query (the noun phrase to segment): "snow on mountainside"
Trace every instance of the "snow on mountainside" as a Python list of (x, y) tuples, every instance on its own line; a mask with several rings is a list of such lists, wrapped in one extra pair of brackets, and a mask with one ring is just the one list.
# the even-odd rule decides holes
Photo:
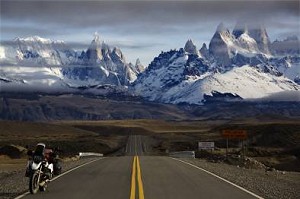
[[(231, 70), (224, 73), (220, 73), (212, 70), (214, 68), (209, 66), (202, 60), (198, 58), (197, 65), (192, 65), (188, 63), (191, 55), (182, 50), (180, 51), (161, 54), (158, 58), (163, 61), (152, 62), (147, 70), (137, 81), (134, 86), (137, 95), (141, 95), (152, 101), (159, 101), (167, 103), (180, 103), (182, 102), (196, 104), (201, 104), (204, 94), (209, 94), (215, 91), (223, 93), (231, 93), (236, 94), (244, 98), (258, 98), (266, 96), (272, 93), (288, 90), (300, 90), (300, 86), (286, 77), (273, 75), (273, 74), (261, 72), (260, 68), (258, 68), (247, 65), (240, 67), (235, 67)], [(198, 70), (198, 73), (186, 73), (187, 69), (193, 67)], [(154, 67), (153, 64), (159, 65), (162, 67)]]
[(262, 53), (267, 54), (271, 54), (270, 49), (270, 40), (265, 27), (264, 26), (260, 24), (258, 27), (251, 27), (249, 30), (249, 36), (253, 38), (257, 43), (259, 49)]
[(27, 38), (16, 38), (10, 46), (0, 46), (0, 72), (1, 90), (9, 90), (19, 86), (28, 88), (28, 90), (39, 90), (43, 87), (50, 90), (68, 90), (70, 86), (73, 88), (85, 86), (86, 87), (98, 85), (127, 86), (136, 79), (138, 74), (145, 70), (139, 60), (135, 65), (126, 62), (125, 57), (120, 49), (116, 47), (112, 48), (108, 45), (100, 40), (99, 35), (95, 33), (95, 37), (86, 51), (78, 53), (71, 49), (62, 41), (54, 41), (36, 36)]
[(293, 44), (300, 42), (294, 38), (271, 43), (266, 30), (263, 26), (249, 26), (244, 23), (238, 23), (232, 32), (221, 23), (218, 27), (208, 46), (204, 43), (200, 49), (189, 39), (184, 46), (178, 50), (172, 50), (168, 52), (163, 52), (153, 59), (146, 69), (137, 58), (136, 64), (128, 63), (120, 48), (110, 46), (101, 40), (97, 32), (91, 43), (86, 50), (79, 53), (71, 49), (63, 41), (54, 41), (38, 37), (22, 38), (15, 39), (12, 46), (0, 46), (0, 75), (1, 91), (19, 90), (57, 92), (76, 92), (82, 90), (98, 94), (105, 94), (107, 90), (127, 92), (128, 88), (134, 94), (152, 101), (167, 103), (184, 103), (201, 104), (204, 97), (215, 93), (219, 97), (223, 95), (228, 98), (233, 95), (237, 99), (249, 99), (265, 97), (272, 94), (284, 91), (300, 91), (300, 58), (299, 51)]
[(204, 94), (209, 95), (214, 92), (235, 94), (245, 99), (261, 98), (277, 92), (288, 91), (300, 91), (300, 86), (298, 81), (300, 70), (300, 56), (277, 57), (270, 54), (270, 42), (265, 28), (261, 26), (248, 28), (247, 24), (237, 25), (232, 33), (221, 23), (217, 29), (209, 44), (209, 50), (204, 43), (199, 53), (191, 40), (188, 40), (184, 47), (179, 50), (172, 50), (168, 52), (164, 52), (154, 59), (144, 73), (143, 72), (133, 84), (133, 89), (137, 95), (143, 96), (149, 100), (170, 103), (184, 103), (201, 104), (203, 99)]
[(277, 70), (281, 73), (286, 77), (297, 82), (300, 86), (300, 56), (285, 56), (287, 57), (279, 58), (275, 58), (270, 60), (270, 61), (272, 64), (277, 66)]
[[(232, 33), (225, 27), (222, 22), (218, 27), (210, 42), (209, 46), (209, 50), (219, 64), (226, 66), (232, 65), (233, 61), (237, 55), (249, 58), (250, 57), (254, 57), (259, 54), (265, 57), (269, 57), (271, 55), (269, 49), (270, 41), (265, 29), (261, 26), (257, 28), (248, 29), (247, 25), (245, 24), (242, 26), (238, 23)], [(241, 63), (242, 66), (247, 63)]]
[(0, 61), (8, 64), (17, 65), (30, 65), (28, 66), (36, 65), (34, 66), (41, 65), (49, 65), (54, 66), (70, 64), (73, 60), (75, 56), (75, 51), (71, 50), (63, 41), (53, 41), (49, 39), (45, 39), (37, 36), (25, 38), (17, 38), (13, 41), (13, 45), (8, 47), (2, 47), (3, 50), (0, 57), (1, 57)]
[(173, 103), (186, 102), (198, 104), (202, 101), (204, 93), (209, 94), (215, 91), (223, 93), (231, 93), (236, 94), (245, 99), (260, 98), (269, 95), (269, 94), (287, 90), (293, 90), (300, 87), (288, 79), (283, 77), (278, 77), (271, 75), (267, 73), (262, 73), (252, 67), (245, 65), (245, 66), (233, 68), (232, 70), (225, 73), (216, 73), (209, 75), (204, 78), (200, 78), (192, 81), (187, 80), (177, 87), (186, 87), (186, 88), (184, 93), (180, 92), (180, 94), (176, 93), (176, 88), (172, 88), (167, 93), (172, 95), (172, 99), (173, 98), (177, 100), (169, 102)]
[(39, 67), (27, 67), (5, 66), (1, 66), (0, 71), (0, 77), (1, 91), (25, 91), (27, 92), (32, 91), (47, 92), (62, 91), (66, 91), (71, 90), (61, 78), (60, 70), (59, 68)]
[(98, 84), (109, 84), (119, 86), (126, 86), (135, 80), (140, 72), (131, 64), (126, 62), (125, 57), (120, 49), (116, 47), (112, 48), (108, 45), (100, 40), (99, 35), (95, 33), (95, 38), (91, 43), (87, 51), (82, 53), (78, 59), (78, 63), (76, 63), (77, 66), (68, 67), (64, 67), (62, 70), (63, 75), (68, 79), (81, 81), (83, 83), (92, 79), (93, 80), (98, 81)]
[(271, 46), (272, 50), (275, 55), (283, 56), (288, 55), (300, 55), (300, 41), (298, 37), (296, 36), (291, 36), (281, 41), (277, 40), (272, 43)]

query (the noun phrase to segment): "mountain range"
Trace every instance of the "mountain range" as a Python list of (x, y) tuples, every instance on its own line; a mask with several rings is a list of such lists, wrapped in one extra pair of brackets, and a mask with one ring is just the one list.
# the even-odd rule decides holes
[(150, 63), (148, 67), (144, 67), (138, 59), (135, 64), (127, 62), (125, 56), (119, 48), (110, 46), (101, 40), (97, 33), (86, 51), (79, 52), (72, 49), (62, 41), (54, 41), (35, 36), (27, 38), (16, 38), (10, 46), (0, 46), (0, 72), (1, 92), (19, 91), (68, 92), (85, 92), (104, 95), (108, 93), (122, 92), (129, 95), (140, 96), (147, 100), (165, 103), (175, 103), (201, 104), (208, 98), (204, 96), (214, 96), (217, 92), (219, 97), (223, 95), (225, 100), (258, 99), (283, 91), (300, 92), (300, 43), (297, 37), (290, 37), (284, 40), (271, 42), (264, 26), (252, 26), (239, 22), (231, 32), (222, 22), (217, 28), (208, 45), (204, 43), (199, 50), (190, 38), (183, 48), (162, 52)]
[(16, 38), (9, 47), (1, 47), (0, 52), (1, 67), (0, 76), (2, 83), (1, 89), (7, 91), (23, 88), (29, 91), (33, 91), (48, 90), (49, 92), (58, 91), (71, 91), (79, 88), (92, 86), (93, 87), (106, 85), (120, 87), (126, 87), (134, 81), (139, 73), (143, 72), (144, 68), (138, 58), (135, 65), (126, 61), (125, 57), (120, 49), (116, 47), (111, 47), (106, 43), (101, 41), (98, 34), (95, 34), (95, 37), (86, 51), (78, 52), (75, 51), (62, 41), (54, 41), (36, 36), (25, 38)]
[(200, 104), (203, 102), (205, 93), (211, 95), (216, 91), (220, 93), (231, 93), (239, 96), (245, 99), (252, 99), (261, 98), (282, 91), (299, 91), (300, 59), (299, 46), (293, 45), (290, 50), (286, 44), (284, 49), (278, 53), (277, 48), (273, 49), (268, 35), (266, 30), (263, 26), (259, 26), (252, 29), (245, 24), (237, 24), (234, 30), (231, 32), (221, 23), (218, 27), (209, 44), (209, 49), (205, 43), (199, 51), (192, 40), (188, 40), (183, 48), (162, 53), (152, 61), (146, 70), (133, 84), (133, 89), (137, 95), (143, 96), (152, 101), (159, 101), (167, 103), (185, 103)]

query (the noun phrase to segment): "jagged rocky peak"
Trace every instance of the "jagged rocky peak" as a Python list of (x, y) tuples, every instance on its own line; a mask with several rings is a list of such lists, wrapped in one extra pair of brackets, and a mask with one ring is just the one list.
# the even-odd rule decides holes
[(103, 54), (110, 54), (111, 53), (111, 49), (110, 46), (103, 41), (101, 45), (101, 49)]
[(225, 41), (232, 40), (234, 39), (234, 37), (231, 33), (227, 27), (226, 28), (223, 22), (221, 23), (217, 26), (217, 28), (215, 34), (214, 34), (212, 39), (216, 38), (221, 39)]
[(230, 63), (230, 49), (229, 47), (235, 43), (235, 39), (234, 37), (224, 25), (223, 23), (220, 23), (217, 28), (217, 29), (210, 42), (209, 47), (209, 51), (216, 59), (219, 63), (222, 63), (222, 65), (229, 65)]
[(219, 34), (231, 36), (231, 34), (229, 30), (224, 24), (222, 21), (217, 27), (216, 33), (214, 34)]
[(89, 64), (96, 64), (98, 60), (102, 60), (103, 58), (102, 50), (103, 43), (101, 43), (99, 34), (97, 33), (99, 32), (95, 32), (94, 37), (94, 38), (91, 43), (86, 53)]
[(100, 36), (98, 32), (95, 32), (94, 34), (94, 38), (91, 43), (89, 47), (89, 49), (94, 49), (101, 48), (101, 43)]
[(206, 43), (203, 43), (201, 48), (200, 51), (203, 50), (208, 50)]
[(191, 54), (199, 55), (199, 53), (196, 46), (192, 40), (190, 38), (186, 43), (184, 49), (185, 51)]
[(216, 33), (217, 32), (221, 32), (226, 31), (226, 28), (223, 22), (221, 22), (217, 27)]
[(140, 61), (139, 57), (136, 61), (135, 66), (135, 68), (139, 74), (140, 73), (142, 72), (146, 69), (145, 68)]
[(202, 57), (207, 58), (209, 57), (209, 51), (207, 47), (206, 43), (203, 43), (203, 44), (200, 50), (199, 51)]
[(259, 53), (260, 51), (258, 47), (257, 43), (254, 38), (253, 38), (249, 35), (248, 28), (248, 24), (245, 22), (240, 22), (237, 22), (233, 31), (232, 32), (232, 33), (237, 40), (237, 45), (245, 51), (249, 53)]
[(249, 53), (254, 53), (252, 54), (260, 53), (260, 51), (258, 47), (257, 42), (246, 33), (241, 34), (237, 39), (238, 45), (238, 46), (244, 50), (245, 51)]
[(114, 47), (112, 53), (114, 55), (119, 58), (119, 59), (124, 61), (125, 63), (125, 58), (122, 52), (118, 47)]
[(248, 28), (246, 23), (242, 22), (238, 22), (235, 26), (235, 27), (232, 33), (236, 38), (239, 38), (242, 34), (246, 33), (247, 35), (248, 31)]
[(251, 24), (248, 28), (249, 32), (249, 36), (253, 38), (257, 43), (259, 50), (263, 53), (267, 54), (271, 54), (270, 49), (270, 40), (265, 27), (263, 24)]

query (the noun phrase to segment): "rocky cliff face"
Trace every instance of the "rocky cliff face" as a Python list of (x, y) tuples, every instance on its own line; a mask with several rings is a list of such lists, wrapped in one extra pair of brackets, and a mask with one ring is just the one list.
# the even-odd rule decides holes
[(257, 43), (258, 47), (261, 52), (269, 55), (270, 53), (271, 55), (270, 46), (270, 40), (265, 27), (263, 25), (259, 25), (259, 27), (253, 27), (250, 29), (249, 30), (249, 36), (253, 38)]
[(266, 29), (262, 26), (255, 26), (242, 23), (238, 23), (232, 32), (221, 23), (218, 27), (211, 40), (208, 47), (204, 43), (200, 50), (190, 38), (181, 49), (161, 53), (145, 68), (138, 59), (135, 64), (127, 62), (125, 56), (119, 48), (110, 46), (101, 40), (97, 33), (86, 50), (79, 53), (71, 49), (62, 41), (53, 41), (37, 37), (23, 39), (19, 38), (14, 41), (14, 46), (8, 49), (0, 46), (0, 74), (1, 90), (6, 91), (16, 91), (20, 90), (30, 92), (34, 91), (61, 92), (86, 92), (98, 95), (105, 95), (111, 90), (117, 95), (121, 92), (141, 96), (148, 100), (166, 103), (179, 103), (202, 104), (204, 95), (208, 96), (216, 92), (240, 97), (244, 99), (254, 99), (264, 97), (270, 94), (285, 91), (299, 91), (300, 75), (300, 62), (299, 49), (297, 45), (290, 45), (290, 41), (298, 45), (299, 40), (295, 38), (273, 42), (271, 46)]
[(140, 75), (133, 85), (135, 92), (139, 95), (143, 96), (149, 100), (170, 103), (184, 103), (201, 104), (204, 96), (212, 95), (214, 93), (225, 93), (235, 95), (245, 99), (252, 99), (264, 97), (270, 94), (283, 91), (299, 91), (300, 87), (298, 83), (300, 68), (300, 63), (299, 56), (295, 56), (282, 58), (270, 54), (269, 39), (266, 30), (261, 26), (258, 28), (249, 27), (245, 24), (237, 24), (232, 33), (221, 23), (218, 27), (209, 44), (209, 50), (204, 43), (198, 54), (197, 49), (192, 40), (188, 40), (184, 47), (180, 49), (162, 53), (154, 59), (144, 73)]
[(230, 65), (231, 61), (229, 60), (232, 58), (234, 51), (233, 53), (232, 48), (235, 44), (236, 46), (235, 41), (233, 36), (229, 31), (224, 25), (222, 22), (217, 28), (217, 29), (210, 42), (209, 47), (209, 51), (218, 62), (224, 65)]
[(10, 47), (0, 48), (0, 60), (1, 68), (0, 79), (6, 80), (3, 86), (5, 90), (9, 90), (13, 87), (14, 89), (18, 87), (18, 82), (23, 82), (21, 87), (26, 87), (26, 90), (44, 89), (48, 90), (51, 89), (63, 91), (69, 89), (69, 87), (75, 88), (84, 86), (101, 85), (126, 86), (130, 85), (144, 69), (143, 65), (138, 61), (135, 66), (127, 62), (125, 56), (119, 48), (115, 47), (111, 47), (100, 39), (99, 35), (96, 33), (94, 38), (86, 51), (76, 52), (69, 47), (63, 41), (54, 41), (35, 36), (27, 38), (19, 38), (15, 39)]

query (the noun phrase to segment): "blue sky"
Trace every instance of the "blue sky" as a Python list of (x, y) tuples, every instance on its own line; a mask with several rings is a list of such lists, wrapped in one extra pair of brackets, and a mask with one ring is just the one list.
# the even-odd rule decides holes
[(230, 1), (219, 0), (205, 1), (87, 1), (76, 1), (72, 0), (60, 1), (54, 1), (50, 0), (44, 1), (12, 0), (9, 1), (1, 0), (1, 41), (8, 41), (18, 37), (26, 37), (35, 35), (56, 40), (63, 40), (71, 46), (76, 49), (82, 50), (86, 49), (93, 38), (93, 34), (97, 31), (102, 39), (110, 45), (120, 47), (128, 61), (135, 62), (136, 58), (140, 58), (143, 64), (146, 65), (156, 56), (162, 51), (183, 47), (186, 41), (191, 38), (196, 44), (199, 49), (204, 41), (208, 44), (215, 31), (217, 26), (220, 22), (224, 22), (227, 27), (232, 30), (238, 20), (245, 20), (249, 22), (257, 22), (264, 23), (266, 27), (271, 40), (282, 39), (290, 35), (300, 35), (300, 29), (299, 20), (300, 14), (298, 1), (257, 1), (253, 0), (247, 1), (240, 1), (236, 0)]

